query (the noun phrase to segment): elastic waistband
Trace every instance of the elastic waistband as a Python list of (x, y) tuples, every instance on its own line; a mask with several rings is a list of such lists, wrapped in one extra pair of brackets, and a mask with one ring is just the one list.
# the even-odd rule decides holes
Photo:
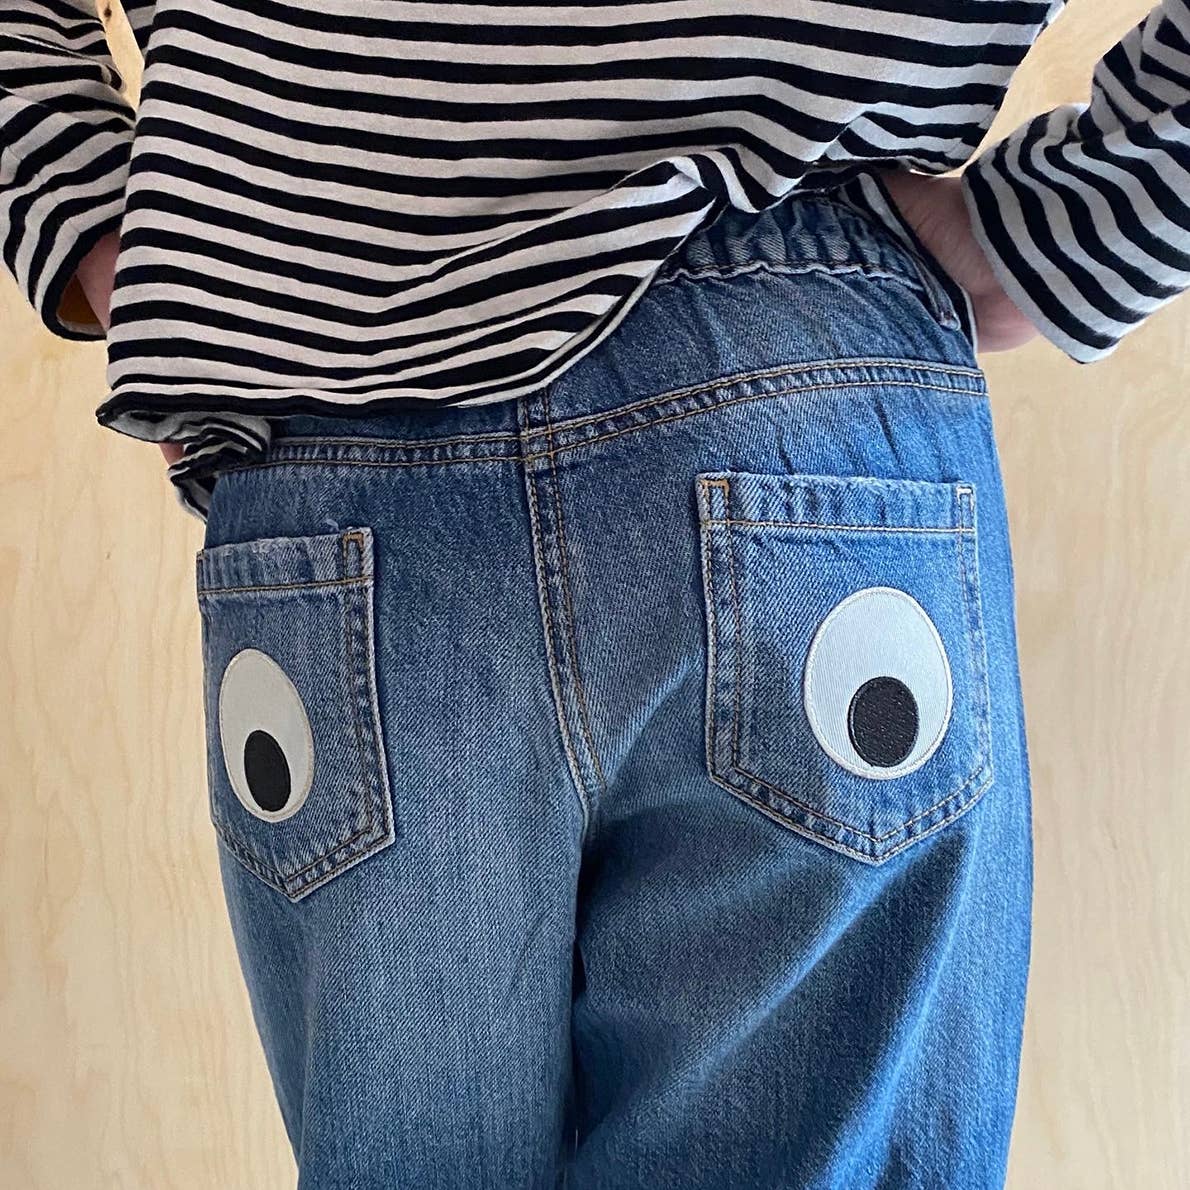
[(655, 284), (676, 278), (745, 271), (758, 267), (794, 272), (819, 267), (832, 270), (851, 267), (891, 274), (921, 288), (935, 317), (945, 326), (962, 329), (974, 341), (974, 328), (968, 296), (938, 265), (899, 214), (876, 169), (853, 173), (836, 186), (796, 192), (758, 214), (728, 207), (711, 222), (690, 235), (663, 263), (655, 275)]

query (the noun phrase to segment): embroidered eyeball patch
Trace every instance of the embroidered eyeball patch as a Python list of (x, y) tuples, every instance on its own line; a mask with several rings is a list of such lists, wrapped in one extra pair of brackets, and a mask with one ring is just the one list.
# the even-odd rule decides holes
[(276, 661), (260, 650), (249, 648), (234, 654), (222, 676), (218, 698), (218, 717), (221, 746), (228, 776), (236, 796), (250, 813), (267, 821), (280, 821), (298, 812), (311, 789), (314, 765), (312, 732), (306, 709), (291, 679)]
[(950, 719), (953, 699), (951, 672), (943, 642), (931, 618), (913, 597), (897, 588), (878, 586), (855, 591), (832, 608), (819, 626), (809, 647), (804, 678), (804, 703), (811, 727), (822, 748), (842, 767), (860, 776), (885, 779), (906, 775), (925, 763), (941, 743)]

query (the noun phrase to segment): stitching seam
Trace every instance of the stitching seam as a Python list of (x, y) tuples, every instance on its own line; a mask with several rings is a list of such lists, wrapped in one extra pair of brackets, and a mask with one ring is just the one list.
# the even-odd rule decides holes
[(238, 593), (252, 593), (264, 591), (300, 590), (310, 588), (350, 586), (358, 586), (370, 581), (367, 575), (353, 578), (327, 580), (312, 580), (307, 582), (272, 584), (246, 585), (223, 587), (199, 587), (198, 592), (200, 597), (205, 596)]
[[(908, 380), (852, 381), (812, 385), (801, 385), (722, 400), (708, 407), (692, 409), (666, 416), (639, 426), (624, 427), (587, 439), (525, 454), (439, 459), (395, 460), (356, 460), (323, 458), (277, 458), (219, 468), (221, 474), (240, 471), (262, 470), (269, 467), (300, 465), (326, 465), (391, 468), (510, 462), (526, 465), (555, 456), (563, 452), (591, 446), (619, 437), (695, 416), (711, 413), (746, 402), (803, 393), (807, 394), (856, 387), (904, 387), (953, 395), (985, 397), (985, 391), (960, 389)], [(619, 415), (620, 410), (600, 415), (600, 420)], [(422, 447), (434, 447), (433, 441), (427, 441)], [(703, 387), (699, 392), (712, 391)], [(314, 439), (320, 442), (333, 440)]]
[[(606, 790), (607, 782), (592, 736), (589, 722), (586, 698), (579, 664), (571, 586), (569, 572), (568, 551), (565, 534), (564, 517), (560, 496), (560, 488), (555, 458), (551, 456), (550, 463), (554, 505), (558, 523), (558, 545), (567, 635), (569, 643), (570, 660), (579, 707), (580, 729), (602, 789)], [(543, 413), (547, 429), (550, 423), (548, 388), (542, 395)]]
[[(713, 746), (714, 730), (714, 714), (718, 668), (718, 617), (711, 562), (713, 546), (711, 534), (704, 521), (701, 533), (703, 553), (703, 577), (706, 595), (707, 620), (708, 662), (704, 714), (705, 760), (708, 771), (713, 775), (716, 769)], [(713, 511), (711, 499), (707, 491), (710, 486), (726, 487), (726, 480), (702, 481), (700, 496), (708, 518)]]
[(728, 784), (714, 773), (711, 778), (726, 790), (780, 825), (814, 841), (847, 854), (865, 862), (884, 862), (921, 839), (949, 824), (976, 803), (991, 783), (992, 775), (989, 771), (987, 780), (968, 800), (924, 832), (911, 836), (895, 846), (886, 850), (878, 857), (863, 852), (827, 835), (820, 834), (804, 824), (785, 816), (744, 790)]
[(583, 815), (583, 833), (585, 837), (590, 818), (590, 803), (564, 709), (560, 676), (558, 671), (554, 628), (547, 581), (544, 569), (544, 546), (539, 525), (538, 490), (539, 480), (526, 468), (525, 476), (530, 527), (533, 545), (534, 567), (545, 638), (545, 651), (556, 715), (558, 720), (562, 745), (567, 758)]
[(814, 817), (838, 827), (850, 833), (878, 844), (898, 834), (959, 798), (969, 786), (979, 779), (986, 769), (987, 756), (980, 750), (970, 773), (959, 787), (950, 791), (945, 797), (913, 817), (881, 835), (871, 834), (798, 800), (787, 792), (741, 767), (736, 766), (735, 771), (743, 778), (772, 792), (783, 800)]
[[(356, 444), (369, 445), (383, 442), (388, 448), (413, 448), (436, 447), (491, 441), (514, 443), (537, 437), (557, 437), (560, 433), (614, 416), (635, 412), (684, 397), (715, 391), (755, 380), (832, 370), (857, 371), (864, 368), (881, 367), (911, 368), (921, 372), (965, 377), (984, 382), (981, 370), (939, 361), (914, 360), (901, 357), (859, 357), (841, 361), (810, 361), (768, 367), (721, 377), (709, 383), (704, 382), (675, 389), (609, 410), (568, 419), (538, 428), (527, 426), (518, 434), (491, 431), (442, 439), (420, 440), (389, 440), (354, 437), (280, 436), (273, 441), (278, 443), (311, 441), (335, 444)], [(923, 386), (966, 395), (984, 395), (983, 388), (972, 390), (929, 385), (927, 381)], [(885, 382), (865, 380), (860, 384), (879, 384)]]
[[(742, 617), (739, 612), (740, 604), (734, 543), (729, 530), (725, 534), (725, 544), (729, 565), (733, 606), (736, 610), (735, 619), (735, 681), (732, 744), (732, 765), (738, 767), (740, 752), (740, 726), (742, 715), (743, 665), (742, 628)], [(731, 493), (730, 480), (722, 483), (725, 518), (730, 524), (731, 516)]]
[[(977, 541), (974, 533), (975, 515), (975, 493), (973, 488), (965, 486), (958, 491), (959, 505), (966, 505), (964, 520), (970, 520), (973, 532), (969, 538), (956, 538), (963, 578), (963, 594), (969, 627), (967, 634), (972, 673), (976, 674), (981, 696), (982, 714), (977, 715), (979, 737), (985, 753), (990, 753), (990, 701), (986, 660), (986, 642), (980, 607), (977, 601), (979, 595)], [(975, 566), (974, 578), (969, 580), (966, 559), (967, 550), (972, 549)], [(977, 637), (981, 649), (977, 654), (976, 645)], [(985, 664), (980, 664), (981, 656)]]
[(895, 281), (917, 288), (920, 283), (916, 277), (894, 269), (855, 260), (844, 260), (828, 262), (808, 261), (796, 265), (775, 263), (763, 260), (753, 260), (741, 265), (712, 265), (693, 268), (679, 265), (654, 278), (654, 289), (681, 279), (696, 280), (706, 277), (730, 278), (761, 272), (784, 276), (798, 276), (810, 273), (824, 273), (829, 275), (848, 276), (857, 273), (876, 279)]
[(962, 533), (972, 534), (973, 530), (965, 527), (878, 525), (835, 524), (818, 522), (771, 521), (734, 518), (730, 519), (713, 520), (708, 523), (715, 526), (771, 527), (784, 528), (804, 528), (834, 532), (843, 531), (873, 532), (957, 534)]

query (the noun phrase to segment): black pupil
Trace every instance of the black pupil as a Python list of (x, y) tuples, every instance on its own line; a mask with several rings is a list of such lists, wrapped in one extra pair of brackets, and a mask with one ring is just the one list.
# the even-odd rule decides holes
[(283, 750), (274, 737), (262, 730), (253, 730), (246, 739), (244, 747), (244, 767), (246, 779), (253, 798), (262, 809), (271, 812), (279, 811), (287, 803), (291, 788), (290, 772)]
[(863, 759), (874, 766), (890, 767), (902, 762), (911, 752), (917, 737), (919, 725), (918, 709), (913, 694), (903, 682), (889, 675), (869, 679), (857, 690), (850, 703), (848, 714), (848, 729), (852, 744)]

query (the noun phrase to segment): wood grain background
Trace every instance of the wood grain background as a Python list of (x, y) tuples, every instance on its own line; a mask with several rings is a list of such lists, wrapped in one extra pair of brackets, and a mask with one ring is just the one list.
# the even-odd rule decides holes
[[(10, 282), (0, 279), (5, 434), (0, 445), (0, 1188), (44, 1190), (283, 1190), (294, 1174), (238, 973), (206, 815), (199, 636), (191, 566), (202, 528), (173, 502), (157, 448), (98, 428), (92, 412), (103, 395), (104, 346), (58, 341), (42, 329)], [(1190, 1181), (1190, 875), (1182, 840), (1190, 830), (1190, 298), (1157, 315), (1104, 362), (1079, 367), (1045, 343), (985, 359), (1014, 532), (1019, 630), (1035, 798), (1036, 902), (1027, 1030), (1009, 1182), (1013, 1190), (1053, 1187), (1183, 1190)], [(1035, 111), (1084, 96), (1092, 63), (1149, 5), (1076, 0), (1030, 55), (992, 139)], [(118, 10), (110, 26), (119, 59), (135, 84), (138, 59)]]

